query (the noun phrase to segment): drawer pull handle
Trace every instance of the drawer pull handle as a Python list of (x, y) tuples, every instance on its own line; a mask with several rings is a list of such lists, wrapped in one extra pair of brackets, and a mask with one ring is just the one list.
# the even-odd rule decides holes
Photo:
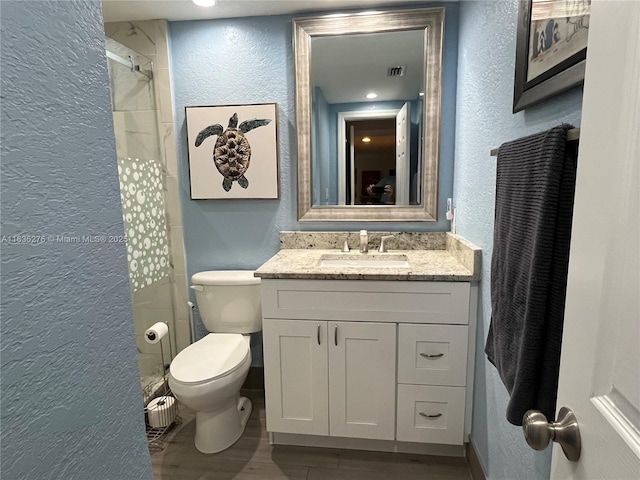
[(321, 345), (321, 341), (320, 334), (321, 327), (319, 323), (317, 326), (317, 341), (318, 345)]
[(442, 414), (441, 413), (433, 414), (427, 414), (423, 412), (419, 412), (419, 415), (426, 418), (438, 418), (442, 416)]
[(337, 347), (338, 343), (338, 326), (336, 323), (334, 331), (334, 342)]
[(444, 353), (434, 354), (419, 353), (421, 354), (419, 355), (425, 358), (439, 358), (444, 356)]

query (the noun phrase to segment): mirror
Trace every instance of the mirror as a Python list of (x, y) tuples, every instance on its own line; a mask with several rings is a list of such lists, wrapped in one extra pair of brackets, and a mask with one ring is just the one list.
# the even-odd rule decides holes
[(294, 39), (298, 152), (298, 217), (300, 221), (435, 221), (437, 216), (438, 172), (440, 137), (442, 46), (444, 8), (429, 8), (303, 18), (294, 20)]

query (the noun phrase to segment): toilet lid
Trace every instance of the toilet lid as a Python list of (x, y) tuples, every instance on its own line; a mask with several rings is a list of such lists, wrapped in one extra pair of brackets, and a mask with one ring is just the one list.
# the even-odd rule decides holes
[(255, 285), (260, 284), (262, 278), (254, 277), (254, 271), (242, 270), (235, 271), (225, 270), (218, 271), (206, 271), (195, 273), (192, 277), (192, 283), (195, 285)]
[(183, 383), (197, 383), (212, 380), (226, 375), (240, 367), (249, 353), (249, 347), (247, 342), (241, 334), (208, 334), (207, 336), (189, 346), (178, 354), (170, 364), (170, 374), (176, 380)]

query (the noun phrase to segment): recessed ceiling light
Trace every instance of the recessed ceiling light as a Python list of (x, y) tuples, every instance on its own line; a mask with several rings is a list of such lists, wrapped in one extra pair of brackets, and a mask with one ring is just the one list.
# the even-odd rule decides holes
[(215, 5), (216, 1), (217, 0), (192, 0), (194, 4), (195, 4), (202, 7), (211, 7)]
[(368, 99), (374, 99), (378, 97), (377, 93), (371, 92), (366, 95), (367, 100)]
[(367, 143), (371, 142), (371, 138), (369, 137), (363, 137), (362, 140), (363, 143)]

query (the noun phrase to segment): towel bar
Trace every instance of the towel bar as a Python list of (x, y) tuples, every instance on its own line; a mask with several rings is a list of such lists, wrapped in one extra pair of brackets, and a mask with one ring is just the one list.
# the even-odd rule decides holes
[[(575, 141), (579, 140), (580, 136), (580, 128), (573, 128), (573, 129), (567, 131), (567, 141)], [(490, 151), (490, 155), (494, 157), (498, 155), (499, 148), (495, 148)]]

